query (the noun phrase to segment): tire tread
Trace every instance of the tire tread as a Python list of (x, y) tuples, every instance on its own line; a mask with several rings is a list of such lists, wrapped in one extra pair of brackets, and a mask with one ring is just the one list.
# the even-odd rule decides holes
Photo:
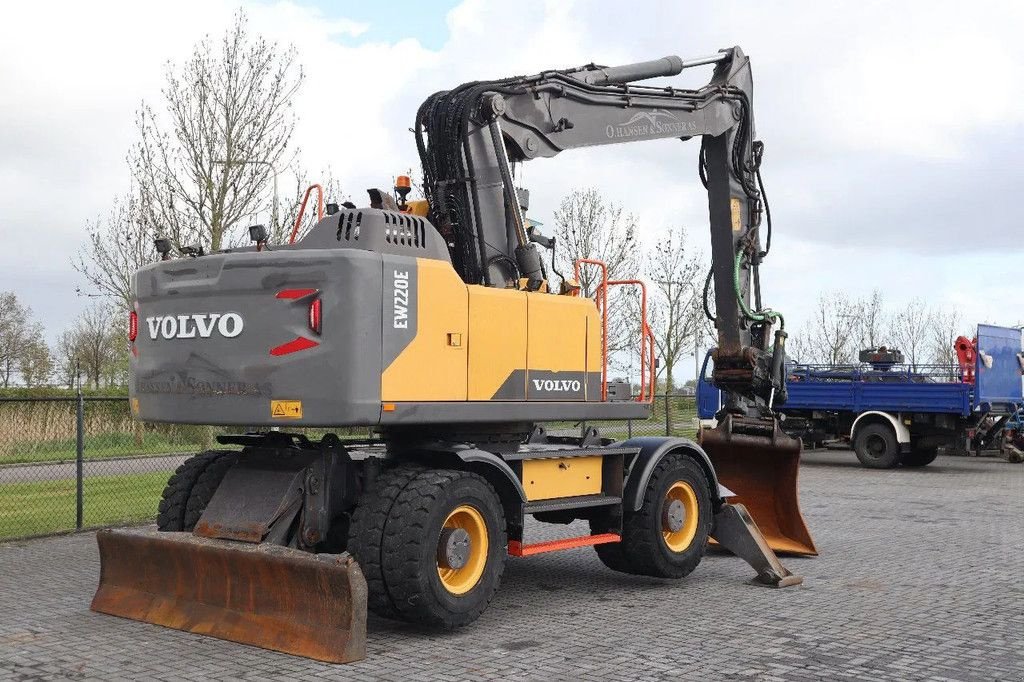
[(192, 529), (186, 527), (185, 520), (189, 499), (196, 483), (208, 466), (218, 459), (228, 454), (236, 454), (236, 451), (210, 450), (193, 455), (183, 462), (169, 479), (164, 489), (158, 507), (157, 524), (159, 531), (173, 531), (178, 532)]
[(364, 492), (357, 503), (351, 519), (347, 550), (358, 562), (368, 584), (368, 607), (371, 612), (386, 618), (395, 618), (400, 615), (391, 598), (384, 579), (382, 549), (385, 526), (397, 497), (410, 482), (424, 470), (418, 465), (400, 465), (378, 474), (374, 488)]
[(493, 583), (485, 595), (467, 611), (456, 613), (447, 610), (430, 597), (420, 570), (422, 558), (425, 554), (434, 555), (436, 539), (428, 536), (426, 527), (432, 513), (442, 499), (445, 492), (461, 480), (473, 480), (482, 485), (494, 502), (492, 512), (496, 513), (500, 548), (504, 554), (507, 539), (504, 516), (497, 492), (481, 475), (461, 470), (426, 470), (410, 482), (399, 494), (389, 516), (384, 535), (384, 561), (383, 570), (388, 591), (402, 619), (419, 624), (446, 629), (453, 629), (476, 620), (493, 598), (504, 571), (504, 561), (489, 562), (481, 581), (487, 578)]
[(624, 510), (622, 539), (621, 543), (595, 546), (599, 559), (610, 569), (623, 573), (664, 578), (681, 578), (692, 572), (700, 562), (705, 552), (711, 528), (711, 510), (710, 495), (705, 484), (702, 490), (697, 490), (698, 502), (704, 501), (694, 544), (687, 548), (681, 561), (675, 561), (666, 557), (661, 546), (661, 507), (663, 501), (658, 493), (665, 478), (678, 476), (679, 469), (686, 469), (694, 479), (691, 483), (706, 482), (705, 473), (693, 459), (682, 453), (666, 454), (655, 468), (645, 489), (642, 506), (638, 511)]

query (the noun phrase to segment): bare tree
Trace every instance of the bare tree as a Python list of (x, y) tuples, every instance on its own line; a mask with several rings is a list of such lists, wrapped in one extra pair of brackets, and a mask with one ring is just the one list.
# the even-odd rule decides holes
[(66, 385), (69, 390), (74, 388), (79, 369), (79, 362), (76, 342), (77, 338), (74, 328), (62, 330), (54, 347), (52, 354), (54, 361), (54, 368), (56, 377), (61, 385)]
[(195, 243), (213, 251), (228, 243), (233, 227), (242, 226), (266, 200), (266, 191), (276, 170), (288, 167), (293, 160), (289, 148), (295, 124), (292, 101), (304, 77), (292, 48), (282, 51), (259, 36), (250, 36), (245, 13), (239, 10), (232, 25), (216, 45), (207, 37), (196, 46), (190, 59), (179, 67), (168, 63), (161, 115), (144, 102), (137, 116), (138, 140), (128, 157), (141, 198), (142, 222), (150, 232), (163, 231), (179, 246)]
[(805, 352), (812, 358), (808, 361), (833, 365), (851, 362), (855, 354), (855, 345), (857, 341), (858, 306), (840, 291), (831, 291), (820, 294), (814, 316), (805, 336), (806, 346)]
[[(320, 176), (316, 178), (311, 177), (296, 164), (292, 174), (294, 182), (288, 195), (276, 198), (276, 204), (272, 205), (268, 227), (269, 243), (274, 244), (284, 243), (288, 240), (297, 220), (302, 201), (307, 191), (314, 183), (320, 185), (323, 190), (325, 203), (333, 202), (340, 203), (347, 197), (342, 190), (340, 183), (329, 168), (321, 172)], [(317, 221), (317, 193), (314, 189), (310, 194), (303, 216), (303, 220), (296, 238), (301, 239)], [(239, 241), (248, 241), (248, 235), (239, 235)]]
[(13, 292), (0, 292), (0, 383), (5, 387), (9, 386), (16, 372), (27, 342), (34, 336), (41, 334), (41, 326), (33, 323), (31, 309), (21, 303)]
[(61, 374), (66, 377), (69, 361), (73, 359), (94, 388), (99, 388), (103, 379), (109, 377), (111, 364), (117, 362), (123, 345), (116, 320), (116, 311), (110, 306), (99, 302), (95, 302), (80, 314), (72, 328), (62, 336), (59, 346), (67, 342), (67, 348), (60, 349)]
[(102, 368), (101, 377), (103, 384), (107, 386), (127, 386), (129, 376), (129, 354), (130, 346), (128, 339), (126, 315), (115, 314), (112, 318), (108, 331), (109, 341), (107, 359)]
[(703, 331), (703, 313), (700, 303), (702, 267), (699, 255), (691, 254), (687, 248), (685, 231), (681, 228), (674, 228), (657, 241), (646, 258), (648, 265), (645, 269), (650, 288), (648, 307), (648, 319), (653, 333), (660, 365), (657, 373), (664, 378), (665, 390), (670, 393), (674, 388), (674, 377), (676, 366), (681, 359), (690, 355), (690, 350), (694, 348), (695, 338), (700, 338)]
[[(610, 279), (635, 275), (637, 268), (637, 255), (638, 247), (636, 218), (630, 214), (626, 214), (622, 206), (606, 200), (596, 188), (573, 189), (561, 202), (554, 214), (555, 230), (559, 254), (567, 272), (571, 272), (573, 261), (582, 258), (591, 258), (603, 261), (607, 266)], [(587, 268), (581, 271), (580, 283), (583, 296), (592, 296), (601, 280), (597, 268)]]
[(882, 293), (879, 289), (874, 289), (870, 295), (858, 301), (855, 307), (855, 326), (858, 344), (857, 350), (870, 348), (874, 349), (886, 343), (885, 335), (888, 324)]
[[(554, 215), (556, 244), (560, 271), (572, 277), (573, 264), (577, 259), (588, 258), (603, 261), (607, 266), (609, 279), (632, 278), (638, 273), (638, 255), (637, 222), (634, 216), (625, 212), (622, 206), (606, 200), (596, 188), (573, 190), (563, 198)], [(632, 292), (617, 287), (609, 292), (608, 351), (609, 355), (632, 345), (640, 336), (632, 321)], [(582, 296), (593, 296), (600, 283), (600, 273), (596, 267), (583, 267), (579, 279)]]
[(38, 335), (33, 335), (31, 339), (26, 343), (18, 360), (18, 371), (25, 386), (31, 387), (45, 384), (53, 374), (54, 366), (53, 359), (49, 349), (41, 337), (41, 325)]
[(958, 336), (962, 334), (961, 316), (958, 310), (953, 309), (942, 311), (936, 310), (931, 317), (931, 360), (934, 364), (952, 366), (957, 364), (957, 355), (953, 346)]
[(797, 332), (790, 335), (786, 343), (786, 354), (789, 361), (802, 364), (813, 364), (819, 362), (820, 360), (806, 334)]
[(892, 336), (899, 349), (904, 353), (905, 359), (911, 366), (915, 367), (926, 359), (925, 353), (929, 343), (929, 330), (932, 325), (932, 316), (923, 300), (915, 298), (904, 308), (895, 314), (892, 323)]
[(113, 299), (121, 310), (130, 310), (133, 303), (132, 285), (135, 272), (144, 265), (154, 260), (153, 233), (144, 223), (139, 199), (135, 193), (129, 193), (120, 199), (116, 199), (106, 219), (98, 220), (88, 227), (88, 241), (72, 261), (73, 267), (81, 273), (98, 294)]

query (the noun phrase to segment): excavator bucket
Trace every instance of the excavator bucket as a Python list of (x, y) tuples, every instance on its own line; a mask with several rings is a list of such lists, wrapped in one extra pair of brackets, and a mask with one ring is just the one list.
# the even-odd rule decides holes
[(97, 535), (101, 561), (100, 583), (90, 608), (95, 611), (325, 661), (343, 663), (365, 659), (367, 586), (358, 564), (348, 555), (313, 554), (280, 546), (205, 539), (188, 533), (173, 533), (150, 530), (100, 530)]
[(811, 556), (819, 554), (800, 511), (798, 496), (798, 476), (801, 442), (785, 434), (772, 421), (734, 418), (730, 414), (714, 429), (700, 431), (699, 442), (711, 460), (721, 484), (737, 495), (729, 501), (744, 505), (771, 548), (778, 554)]

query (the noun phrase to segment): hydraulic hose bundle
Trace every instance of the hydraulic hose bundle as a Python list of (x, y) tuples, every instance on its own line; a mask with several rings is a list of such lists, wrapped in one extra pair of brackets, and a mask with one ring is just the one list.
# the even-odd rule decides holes
[[(472, 156), (464, 142), (469, 129), (470, 119), (478, 114), (484, 93), (515, 94), (510, 86), (520, 79), (511, 78), (497, 81), (480, 81), (465, 84), (449, 91), (442, 91), (430, 96), (420, 107), (416, 117), (415, 136), (424, 176), (424, 190), (430, 205), (430, 219), (452, 244), (453, 264), (467, 283), (488, 283), (486, 246), (476, 228), (482, 221), (477, 203), (470, 198), (472, 180), (475, 176)], [(516, 264), (506, 257), (512, 267)]]

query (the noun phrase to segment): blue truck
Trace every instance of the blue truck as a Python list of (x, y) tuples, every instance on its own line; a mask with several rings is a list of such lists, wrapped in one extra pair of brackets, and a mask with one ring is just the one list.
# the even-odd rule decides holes
[[(922, 467), (934, 461), (940, 447), (962, 449), (970, 442), (976, 449), (995, 438), (1010, 418), (1024, 405), (1022, 386), (1024, 362), (1020, 329), (978, 324), (972, 366), (901, 365), (901, 356), (875, 352), (861, 364), (840, 366), (787, 364), (787, 401), (777, 409), (784, 415), (783, 430), (812, 447), (831, 441), (848, 441), (865, 468)], [(711, 350), (705, 357), (697, 389), (698, 416), (703, 422), (716, 419), (724, 403), (722, 393), (708, 382), (713, 354)]]

